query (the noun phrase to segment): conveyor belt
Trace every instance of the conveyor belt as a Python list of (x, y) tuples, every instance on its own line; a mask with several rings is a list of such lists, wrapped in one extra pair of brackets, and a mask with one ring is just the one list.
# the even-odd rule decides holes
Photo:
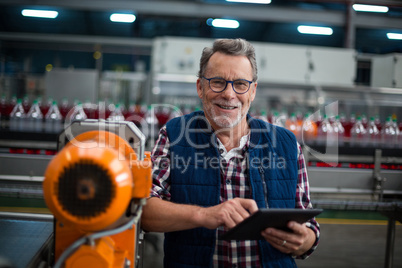
[(48, 250), (53, 239), (53, 221), (51, 215), (25, 217), (21, 215), (14, 217), (18, 214), (8, 214), (6, 215), (2, 213), (0, 216), (0, 257), (4, 258), (10, 261), (15, 268), (39, 267), (39, 263), (46, 261), (42, 259)]

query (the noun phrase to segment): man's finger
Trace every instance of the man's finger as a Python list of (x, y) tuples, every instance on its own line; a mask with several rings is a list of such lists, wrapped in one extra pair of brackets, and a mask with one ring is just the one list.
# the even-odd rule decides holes
[(250, 214), (252, 214), (258, 211), (258, 207), (255, 201), (256, 200), (250, 199), (239, 199), (240, 203), (242, 206), (244, 208), (249, 211)]

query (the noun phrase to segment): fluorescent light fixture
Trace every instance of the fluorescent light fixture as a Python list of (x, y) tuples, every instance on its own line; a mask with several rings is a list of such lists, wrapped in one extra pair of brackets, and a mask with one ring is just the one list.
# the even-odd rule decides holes
[(118, 22), (131, 23), (135, 21), (136, 20), (136, 16), (132, 14), (127, 14), (115, 13), (110, 16), (110, 20), (113, 22)]
[(27, 9), (23, 9), (21, 12), (22, 15), (26, 17), (30, 17), (45, 18), (49, 18), (53, 19), (57, 17), (58, 16), (58, 12), (57, 11), (45, 10), (39, 10)]
[(326, 35), (332, 35), (333, 31), (332, 28), (328, 27), (310, 26), (301, 25), (296, 29), (300, 32), (299, 33), (305, 34), (309, 34)]
[(359, 4), (355, 4), (354, 3), (353, 8), (355, 11), (368, 12), (373, 12), (384, 13), (388, 12), (389, 8), (386, 6), (369, 5)]
[(261, 4), (270, 4), (271, 2), (271, 0), (225, 0), (228, 2), (244, 3)]
[(398, 40), (402, 40), (402, 34), (400, 33), (387, 33), (388, 40), (389, 39)]
[(240, 25), (238, 21), (237, 20), (225, 19), (213, 19), (211, 23), (209, 18), (207, 21), (207, 25), (208, 24), (210, 23), (213, 27), (226, 28), (230, 28), (235, 29), (239, 27)]

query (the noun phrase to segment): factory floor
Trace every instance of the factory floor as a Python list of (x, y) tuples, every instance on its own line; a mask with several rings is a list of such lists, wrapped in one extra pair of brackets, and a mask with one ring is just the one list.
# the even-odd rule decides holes
[[(365, 222), (330, 220), (321, 224), (321, 238), (320, 243), (316, 251), (307, 260), (297, 260), (297, 264), (299, 268), (340, 268), (374, 268), (385, 267), (385, 257), (386, 245), (387, 225), (386, 221), (376, 222)], [(149, 234), (145, 244), (145, 252), (143, 258), (143, 268), (154, 268), (163, 267), (163, 234), (156, 233)], [(396, 227), (393, 260), (393, 268), (402, 268), (402, 225), (397, 223)]]

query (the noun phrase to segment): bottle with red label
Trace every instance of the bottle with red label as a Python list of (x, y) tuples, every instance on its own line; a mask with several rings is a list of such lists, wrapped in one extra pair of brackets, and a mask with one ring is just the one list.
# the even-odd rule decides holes
[(387, 118), (387, 119), (381, 133), (381, 139), (382, 147), (387, 148), (394, 148), (394, 144), (396, 133), (395, 129), (393, 127), (393, 123), (392, 118), (391, 116)]
[(325, 114), (321, 123), (318, 128), (317, 135), (317, 144), (320, 145), (326, 145), (330, 146), (335, 145), (334, 133), (333, 128), (329, 121), (326, 114)]
[(7, 100), (5, 96), (6, 95), (2, 95), (2, 96), (0, 99), (0, 129), (5, 129), (7, 125), (9, 118), (8, 105)]
[(380, 133), (376, 125), (374, 117), (371, 117), (369, 122), (368, 125), (367, 130), (368, 140), (368, 144), (373, 147), (377, 147), (379, 146), (381, 142), (381, 138)]
[(301, 127), (298, 123), (297, 118), (295, 113), (292, 113), (288, 119), (286, 121), (286, 125), (285, 125), (288, 130), (289, 130), (295, 135), (297, 140), (300, 141), (301, 141)]
[(125, 118), (123, 114), (122, 109), (120, 104), (116, 104), (115, 107), (107, 119), (109, 121), (125, 121)]
[(60, 112), (56, 101), (53, 101), (51, 106), (45, 116), (44, 128), (46, 133), (59, 133), (62, 129), (62, 116)]
[(38, 101), (39, 100), (34, 100), (31, 107), (30, 108), (26, 117), (26, 130), (32, 132), (42, 132), (43, 128), (43, 115), (40, 108)]
[(40, 102), (38, 101), (40, 108), (42, 114), (45, 115), (47, 114), (49, 110), (53, 103), (53, 102), (52, 98), (47, 98), (49, 99)]
[(81, 102), (77, 102), (77, 103), (69, 112), (66, 117), (65, 121), (67, 125), (70, 124), (75, 121), (82, 121), (86, 119), (87, 119), (87, 115), (85, 113)]
[(309, 144), (313, 144), (316, 140), (317, 136), (317, 126), (316, 122), (312, 120), (312, 115), (311, 117), (310, 113), (306, 113), (302, 126), (302, 139), (305, 143)]
[(22, 100), (20, 99), (18, 99), (16, 104), (10, 114), (10, 119), (9, 126), (11, 131), (24, 131), (26, 126), (26, 120), (25, 122), (26, 116), (26, 114), (24, 108), (22, 104)]
[(70, 107), (68, 100), (65, 98), (63, 98), (60, 105), (59, 106), (59, 110), (62, 117), (63, 122), (64, 120), (72, 107)]
[(344, 127), (343, 127), (341, 122), (340, 121), (340, 116), (338, 115), (336, 115), (331, 123), (332, 127), (333, 127), (334, 135), (337, 136), (339, 146), (343, 146), (344, 144), (344, 140), (345, 132)]
[(351, 147), (363, 147), (367, 146), (368, 142), (367, 130), (365, 129), (360, 117), (358, 115), (356, 122), (353, 126), (350, 131), (350, 143)]
[(159, 123), (159, 127), (161, 127), (166, 124), (169, 119), (170, 115), (170, 108), (167, 106), (162, 104), (155, 107), (155, 111), (157, 119)]
[(343, 126), (345, 131), (345, 139), (349, 140), (351, 136), (351, 130), (353, 126), (356, 122), (356, 118), (355, 114), (351, 114), (349, 120), (345, 121)]
[(30, 105), (29, 99), (28, 96), (24, 96), (22, 100), (22, 105), (24, 109), (26, 115), (29, 111), (31, 106)]

